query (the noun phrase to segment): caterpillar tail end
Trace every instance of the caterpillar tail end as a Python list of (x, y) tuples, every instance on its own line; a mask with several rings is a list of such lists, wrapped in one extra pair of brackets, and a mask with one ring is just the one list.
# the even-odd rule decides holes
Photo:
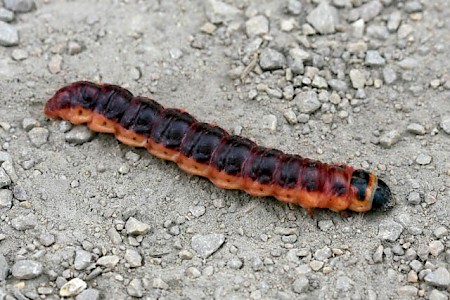
[(376, 190), (375, 190), (372, 203), (372, 207), (375, 209), (379, 209), (380, 210), (385, 211), (389, 210), (393, 208), (395, 204), (395, 199), (394, 199), (389, 187), (387, 185), (383, 180), (379, 179), (378, 178), (377, 186)]

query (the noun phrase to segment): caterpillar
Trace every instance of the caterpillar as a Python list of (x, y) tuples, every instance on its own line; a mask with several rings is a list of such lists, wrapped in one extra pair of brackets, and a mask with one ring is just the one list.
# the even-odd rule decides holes
[(197, 121), (194, 117), (182, 109), (164, 107), (150, 98), (133, 96), (131, 92), (117, 85), (105, 84), (97, 84), (81, 80), (59, 89), (45, 104), (45, 114), (50, 118), (67, 120), (76, 125), (84, 123), (94, 132), (113, 133), (118, 140), (125, 144), (136, 147), (144, 147), (152, 154), (160, 158), (175, 162), (184, 171), (207, 178), (220, 188), (243, 190), (254, 196), (273, 196), (282, 201), (298, 204), (305, 208), (311, 215), (314, 208), (326, 208), (339, 212), (347, 210), (358, 212), (366, 212), (374, 208), (387, 210), (393, 206), (393, 197), (387, 184), (372, 173), (343, 164), (329, 164), (257, 145), (249, 139), (231, 134), (218, 126)]

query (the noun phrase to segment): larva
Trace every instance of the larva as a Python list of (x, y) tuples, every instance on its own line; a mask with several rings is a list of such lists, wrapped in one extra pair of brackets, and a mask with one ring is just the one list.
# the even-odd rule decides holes
[(98, 132), (113, 133), (119, 141), (134, 147), (144, 147), (155, 156), (177, 163), (180, 168), (189, 173), (206, 177), (217, 186), (226, 189), (241, 189), (254, 196), (273, 196), (279, 200), (299, 204), (311, 213), (313, 208), (327, 208), (334, 211), (349, 210), (359, 212), (365, 212), (375, 208), (389, 209), (393, 204), (393, 198), (389, 187), (372, 173), (345, 165), (328, 164), (256, 145), (252, 140), (231, 134), (217, 126), (200, 122), (184, 110), (173, 108), (166, 108), (149, 98), (135, 97), (127, 90), (116, 85), (102, 84), (80, 81), (62, 88), (45, 104), (45, 114), (51, 118), (62, 118), (74, 124), (86, 123), (91, 130)]

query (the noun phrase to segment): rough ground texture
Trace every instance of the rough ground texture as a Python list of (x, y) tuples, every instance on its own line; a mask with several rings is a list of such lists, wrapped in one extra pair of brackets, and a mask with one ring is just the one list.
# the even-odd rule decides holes
[[(44, 1), (4, 0), (0, 7), (0, 299), (57, 299), (64, 296), (79, 299), (121, 299), (140, 297), (147, 299), (396, 299), (401, 298), (448, 299), (450, 288), (450, 32), (450, 2), (446, 0), (428, 1), (407, 0), (259, 1), (245, 0), (101, 1)], [(317, 211), (314, 219), (308, 217), (303, 209), (267, 198), (254, 198), (242, 192), (218, 189), (205, 179), (184, 174), (175, 165), (154, 158), (144, 150), (123, 146), (110, 135), (93, 135), (83, 127), (72, 127), (66, 122), (48, 120), (43, 114), (43, 105), (56, 89), (75, 80), (115, 83), (129, 88), (135, 94), (153, 97), (168, 107), (182, 107), (201, 120), (216, 123), (263, 145), (329, 162), (343, 162), (370, 170), (390, 184), (398, 203), (392, 211), (343, 216), (329, 211)]]

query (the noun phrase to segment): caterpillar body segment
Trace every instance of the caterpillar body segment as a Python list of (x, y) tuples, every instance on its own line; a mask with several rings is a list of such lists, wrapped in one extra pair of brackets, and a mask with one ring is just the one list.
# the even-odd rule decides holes
[(241, 189), (254, 196), (273, 196), (279, 200), (298, 204), (309, 210), (316, 208), (326, 208), (336, 211), (350, 210), (358, 212), (365, 212), (375, 208), (389, 209), (393, 204), (393, 198), (387, 185), (373, 174), (350, 166), (328, 164), (291, 154), (286, 154), (279, 150), (259, 146), (249, 139), (230, 134), (225, 130), (217, 126), (200, 122), (184, 110), (173, 108), (165, 108), (152, 99), (141, 97), (135, 97), (127, 90), (116, 85), (102, 84), (80, 81), (62, 88), (45, 104), (45, 113), (48, 117), (65, 119), (74, 124), (86, 124), (92, 130), (98, 132), (113, 133), (119, 141), (134, 147), (144, 147), (155, 156), (177, 163), (180, 168), (189, 173), (206, 177), (217, 186), (226, 189)]

